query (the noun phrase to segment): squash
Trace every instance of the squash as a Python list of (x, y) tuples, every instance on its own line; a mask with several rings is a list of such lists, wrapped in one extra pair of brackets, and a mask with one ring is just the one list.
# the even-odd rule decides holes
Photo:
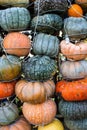
[(2, 104), (0, 104), (0, 125), (7, 125), (11, 123), (16, 120), (19, 116), (19, 112), (17, 106), (13, 103), (7, 101)]
[(10, 124), (5, 126), (1, 126), (0, 129), (1, 130), (31, 130), (31, 125), (26, 121), (24, 117), (20, 117), (19, 119), (14, 122)]
[(31, 18), (30, 15), (29, 11), (25, 8), (21, 7), (11, 7), (13, 8), (8, 8), (0, 11), (0, 25), (4, 31), (9, 31), (7, 32), (12, 31), (21, 31), (22, 29), (22, 31), (28, 28), (30, 21)]
[(55, 118), (52, 122), (44, 126), (38, 126), (38, 130), (64, 130), (63, 124), (62, 123), (59, 119)]
[(34, 53), (34, 54), (39, 55), (46, 55), (50, 57), (56, 57), (58, 55), (59, 51), (59, 39), (55, 36), (49, 35), (42, 33), (38, 34), (35, 36), (35, 37), (33, 41), (33, 49), (32, 49)]
[(75, 0), (76, 3), (79, 4), (82, 8), (87, 10), (86, 7), (87, 9), (87, 0)]
[(21, 63), (18, 57), (17, 56), (9, 55), (5, 55), (7, 56), (3, 55), (1, 58), (0, 56), (0, 81), (4, 81), (4, 82), (13, 80), (19, 77), (21, 73)]
[(27, 58), (27, 60), (23, 62), (22, 63), (22, 71), (25, 76), (26, 79), (31, 80), (36, 80), (40, 81), (47, 80), (53, 78), (53, 77), (55, 74), (57, 70), (57, 62), (49, 57), (44, 55), (43, 56), (39, 55), (37, 55), (30, 58)]
[(44, 33), (52, 34), (56, 32), (59, 32), (63, 27), (63, 21), (61, 17), (59, 15), (55, 14), (43, 14), (45, 15), (35, 16), (31, 21), (31, 29), (34, 30), (35, 30), (36, 24), (37, 26), (36, 30), (39, 32)]
[(29, 38), (24, 34), (22, 34), (18, 32), (12, 32), (8, 34), (7, 34), (4, 39), (3, 42), (3, 46), (5, 50), (6, 53), (18, 56), (20, 57), (21, 56), (25, 56), (29, 54), (31, 46), (31, 42), (30, 38)]
[(75, 62), (71, 61), (66, 61), (62, 62), (60, 68), (60, 72), (62, 75), (64, 79), (68, 79), (73, 80), (79, 79), (87, 77), (87, 61), (85, 60), (82, 60), (78, 61), (73, 61)]
[(60, 93), (64, 100), (69, 101), (82, 101), (87, 100), (87, 78), (83, 79), (74, 81), (68, 81), (62, 80), (56, 83), (56, 92), (57, 94)]
[(60, 47), (61, 53), (69, 59), (74, 60), (81, 60), (87, 58), (87, 43), (85, 41), (81, 41), (80, 43), (80, 41), (74, 44), (71, 42), (67, 43), (66, 40), (62, 40), (60, 44)]
[(43, 103), (39, 104), (31, 104), (27, 102), (24, 102), (23, 104), (22, 111), (24, 116), (31, 124), (38, 125), (45, 125), (53, 121), (54, 118), (56, 114), (57, 109), (56, 104), (53, 100), (48, 100)]
[(50, 97), (52, 97), (55, 91), (55, 85), (53, 81), (51, 80), (49, 80), (45, 82), (37, 82), (39, 81), (33, 82), (29, 82), (25, 80), (20, 80), (16, 83), (15, 90), (16, 96), (21, 100), (25, 102), (34, 103), (34, 104), (41, 103), (48, 99)]

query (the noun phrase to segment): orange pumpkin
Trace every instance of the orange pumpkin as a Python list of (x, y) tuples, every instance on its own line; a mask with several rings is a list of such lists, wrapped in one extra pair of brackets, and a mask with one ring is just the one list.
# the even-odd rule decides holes
[(18, 32), (12, 32), (8, 34), (7, 33), (7, 37), (6, 35), (3, 41), (3, 46), (5, 50), (8, 54), (10, 54), (18, 56), (25, 56), (29, 54), (31, 46), (31, 42), (30, 38), (29, 38), (24, 34), (22, 34)]
[(76, 43), (77, 44), (73, 44), (72, 42), (67, 43), (66, 40), (62, 40), (64, 41), (61, 41), (60, 45), (61, 51), (63, 54), (64, 55), (69, 59), (76, 60), (81, 60), (86, 58), (87, 56), (87, 43), (84, 42), (84, 41)]
[(56, 93), (60, 93), (63, 98), (67, 101), (82, 101), (87, 100), (87, 78), (85, 79), (83, 79), (75, 81), (69, 82), (71, 81), (60, 80), (62, 81), (57, 82), (56, 87)]
[(32, 104), (25, 102), (23, 105), (22, 109), (24, 117), (32, 124), (37, 125), (44, 125), (49, 123), (52, 122), (52, 121), (54, 118), (56, 114), (57, 109), (56, 104), (53, 100), (48, 100), (43, 103), (39, 104)]
[(35, 103), (41, 103), (45, 101), (45, 100), (53, 95), (55, 91), (55, 85), (53, 81), (51, 80), (50, 80), (43, 82), (35, 81), (37, 82), (29, 82), (25, 80), (22, 80), (18, 81), (15, 87), (15, 92), (17, 97), (21, 100), (26, 102)]

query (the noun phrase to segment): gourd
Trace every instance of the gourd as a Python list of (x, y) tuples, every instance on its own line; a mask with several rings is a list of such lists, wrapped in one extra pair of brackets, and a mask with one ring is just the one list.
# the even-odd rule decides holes
[(4, 81), (4, 82), (13, 80), (19, 77), (21, 73), (21, 63), (18, 57), (16, 56), (10, 55), (6, 55), (8, 56), (2, 55), (4, 56), (0, 57), (0, 81)]
[(0, 25), (4, 31), (9, 31), (7, 32), (12, 31), (21, 31), (22, 29), (22, 31), (28, 28), (30, 21), (31, 18), (30, 15), (29, 11), (25, 8), (21, 7), (11, 7), (13, 8), (8, 8), (0, 11)]
[(69, 59), (76, 60), (81, 60), (86, 58), (87, 56), (87, 43), (85, 41), (81, 41), (80, 43), (80, 41), (74, 44), (71, 42), (67, 43), (66, 40), (62, 40), (60, 44), (60, 47), (61, 53)]
[(31, 46), (31, 42), (30, 38), (29, 38), (24, 34), (22, 34), (18, 32), (12, 32), (8, 34), (7, 34), (4, 39), (3, 42), (3, 46), (5, 50), (6, 53), (18, 56), (20, 57), (21, 56), (25, 56), (29, 54)]
[(74, 81), (70, 81), (62, 80), (56, 83), (56, 92), (57, 94), (61, 94), (62, 98), (67, 101), (82, 101), (87, 100), (87, 84), (86, 86), (87, 82), (87, 78), (83, 79), (82, 79)]
[(61, 17), (59, 15), (55, 14), (43, 14), (45, 15), (35, 16), (31, 21), (31, 29), (34, 30), (36, 25), (37, 25), (36, 31), (37, 30), (39, 32), (45, 33), (52, 34), (56, 32), (58, 33), (63, 27), (63, 21)]
[(0, 109), (0, 125), (7, 125), (11, 123), (16, 120), (19, 116), (19, 112), (17, 106), (13, 103), (11, 103), (7, 101), (5, 102), (3, 103), (5, 104), (1, 104)]
[(27, 102), (24, 102), (23, 104), (22, 111), (24, 116), (31, 124), (38, 125), (45, 125), (51, 122), (52, 122), (52, 121), (54, 118), (56, 114), (57, 109), (56, 104), (53, 100), (48, 100), (43, 103), (39, 104), (31, 104)]
[(58, 108), (60, 109), (58, 109), (61, 114), (65, 119), (75, 120), (79, 119), (78, 120), (82, 119), (87, 118), (87, 101), (77, 102), (70, 102), (62, 100), (61, 100), (58, 105), (59, 107)]
[(87, 1), (85, 0), (75, 0), (75, 2), (81, 6), (82, 6), (83, 9), (86, 9), (87, 7)]
[(34, 39), (33, 42), (33, 49), (32, 49), (34, 53), (34, 54), (41, 55), (46, 55), (50, 57), (56, 57), (58, 55), (59, 49), (59, 39), (55, 36), (49, 35), (42, 33), (38, 34), (37, 34)]
[(42, 82), (34, 81), (36, 82), (31, 82), (24, 80), (20, 80), (16, 83), (15, 90), (16, 96), (21, 100), (25, 102), (34, 103), (34, 104), (41, 103), (48, 99), (50, 97), (52, 97), (55, 91), (55, 85), (53, 81), (51, 80), (47, 80), (46, 82)]
[(57, 65), (56, 61), (47, 56), (43, 55), (45, 56), (37, 55), (30, 58), (27, 58), (27, 60), (23, 62), (22, 63), (22, 71), (25, 76), (26, 79), (31, 80), (36, 80), (40, 81), (47, 80), (53, 78), (53, 77), (55, 74), (57, 70)]

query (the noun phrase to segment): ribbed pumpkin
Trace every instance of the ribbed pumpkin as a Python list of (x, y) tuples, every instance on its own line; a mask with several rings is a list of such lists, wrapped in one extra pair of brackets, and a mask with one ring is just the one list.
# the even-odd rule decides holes
[(54, 117), (55, 117), (57, 108), (56, 107), (56, 103), (55, 102), (51, 100), (49, 100), (45, 101), (45, 102), (40, 104), (36, 104), (34, 105), (26, 102), (23, 104), (23, 108), (22, 109), (24, 117), (32, 124), (37, 125), (45, 125), (53, 121)]
[(46, 55), (50, 57), (56, 57), (58, 55), (59, 49), (59, 39), (55, 36), (49, 35), (42, 33), (38, 34), (37, 34), (33, 41), (33, 52), (38, 55)]
[(51, 34), (55, 33), (57, 31), (58, 32), (62, 29), (63, 25), (63, 21), (61, 17), (59, 15), (55, 14), (45, 14), (43, 15), (37, 16), (32, 19), (31, 24), (31, 29), (34, 30), (36, 25), (37, 25), (36, 31), (37, 30), (39, 32), (41, 32)]
[(66, 40), (62, 40), (64, 41), (61, 41), (60, 46), (61, 51), (63, 55), (65, 55), (68, 59), (77, 60), (81, 60), (87, 58), (87, 42), (82, 41), (74, 44), (71, 42), (67, 43)]
[(31, 125), (26, 121), (24, 117), (21, 117), (13, 123), (10, 124), (5, 126), (0, 127), (0, 130), (31, 130)]
[(0, 125), (7, 125), (11, 123), (16, 120), (19, 116), (18, 108), (17, 107), (14, 103), (11, 103), (7, 101), (3, 103), (5, 104), (3, 105), (2, 103), (0, 106)]
[(22, 63), (22, 72), (24, 73), (25, 77), (25, 78), (29, 80), (29, 79), (32, 80), (37, 80), (42, 81), (40, 80), (44, 81), (42, 80), (47, 80), (51, 78), (53, 78), (53, 77), (55, 74), (57, 70), (57, 65), (56, 61), (47, 56), (43, 55), (45, 56), (35, 55), (37, 56), (34, 56), (30, 58), (29, 58), (25, 61)]
[(87, 100), (87, 78), (85, 79), (84, 79), (73, 81), (69, 82), (71, 81), (60, 80), (62, 81), (57, 82), (56, 87), (56, 93), (60, 93), (64, 100), (69, 101), (82, 101)]
[(12, 32), (8, 34), (7, 34), (4, 39), (3, 42), (3, 46), (5, 50), (8, 54), (10, 54), (18, 56), (25, 56), (29, 54), (31, 46), (31, 42), (30, 38), (29, 38), (24, 34), (22, 34), (18, 32)]
[(55, 118), (52, 122), (44, 126), (38, 126), (38, 130), (64, 130), (63, 124), (62, 123), (59, 119)]
[(55, 85), (53, 81), (51, 80), (49, 80), (45, 82), (37, 82), (39, 81), (33, 82), (29, 82), (25, 80), (21, 80), (19, 81), (18, 81), (15, 87), (15, 91), (16, 95), (20, 100), (31, 103), (36, 103), (34, 104), (38, 103), (42, 103), (43, 102), (50, 97), (52, 97), (55, 91)]
[(77, 17), (68, 17), (70, 18), (65, 18), (64, 23), (64, 35), (68, 35), (71, 41), (72, 40), (79, 40), (85, 38), (87, 35), (87, 22), (84, 18), (80, 17), (76, 18)]
[(60, 68), (60, 72), (62, 75), (64, 79), (70, 79), (70, 80), (74, 79), (78, 79), (87, 77), (87, 61), (85, 60), (81, 60), (79, 61), (73, 61), (75, 62), (71, 61), (66, 61), (62, 62)]
[(24, 30), (29, 26), (30, 20), (30, 15), (29, 11), (25, 8), (21, 7), (11, 7), (13, 8), (8, 8), (0, 11), (0, 24), (4, 31), (9, 31), (7, 32), (12, 31), (19, 31)]
[(19, 58), (16, 56), (10, 55), (6, 55), (8, 56), (2, 55), (4, 56), (0, 57), (0, 81), (9, 81), (19, 77), (21, 73), (21, 64)]

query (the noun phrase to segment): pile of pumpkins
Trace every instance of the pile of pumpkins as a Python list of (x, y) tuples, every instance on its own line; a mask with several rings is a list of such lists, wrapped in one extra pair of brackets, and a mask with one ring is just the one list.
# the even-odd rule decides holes
[[(65, 130), (64, 125), (70, 130), (87, 130), (87, 97), (86, 93), (87, 87), (87, 71), (86, 67), (87, 63), (86, 57), (87, 59), (87, 23), (86, 12), (87, 4), (86, 0), (49, 0), (8, 0), (0, 0), (0, 4), (1, 8), (0, 13), (0, 26), (2, 30), (1, 35), (2, 37), (2, 31), (4, 34), (3, 39), (1, 36), (0, 43), (1, 50), (0, 65), (0, 130), (31, 130), (33, 126), (38, 126), (37, 129), (40, 130)], [(18, 106), (11, 100), (6, 100), (10, 97), (16, 96), (21, 103), (22, 101), (22, 115), (20, 115)], [(64, 119), (63, 123), (55, 116), (60, 113)], [(55, 102), (55, 95), (61, 98)], [(31, 35), (26, 35), (28, 29), (31, 33)], [(64, 62), (62, 59), (59, 54), (62, 54), (64, 58)], [(62, 76), (61, 80), (58, 80), (60, 75)], [(61, 59), (60, 64), (58, 59)], [(57, 109), (59, 110), (57, 114)]]

